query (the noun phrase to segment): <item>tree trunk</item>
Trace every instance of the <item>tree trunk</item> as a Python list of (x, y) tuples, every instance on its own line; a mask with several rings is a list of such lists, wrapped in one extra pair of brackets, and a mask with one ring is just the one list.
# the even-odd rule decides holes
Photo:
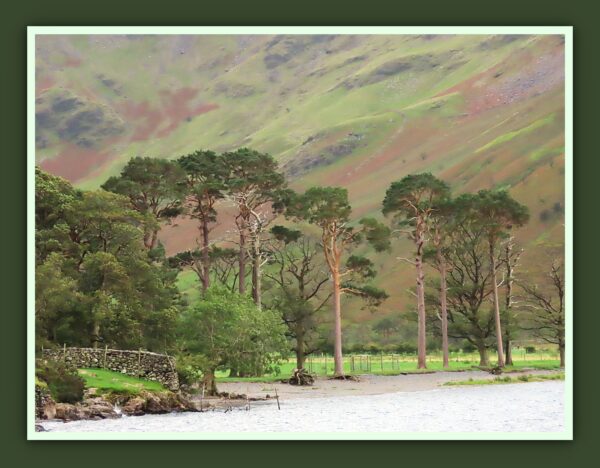
[(295, 348), (296, 360), (296, 368), (301, 369), (304, 367), (305, 355), (304, 330), (303, 332), (302, 327), (297, 321), (296, 328), (296, 344)]
[(478, 343), (477, 346), (478, 351), (480, 356), (480, 360), (479, 365), (483, 367), (489, 367), (490, 363), (489, 360), (487, 348), (483, 343)]
[(415, 262), (417, 279), (416, 284), (417, 301), (418, 323), (418, 340), (417, 344), (418, 352), (418, 369), (426, 369), (426, 313), (425, 306), (424, 283), (424, 273), (422, 257), (424, 241), (423, 234), (419, 228), (417, 228), (417, 237), (416, 239), (417, 249)]
[(341, 286), (340, 281), (339, 268), (337, 268), (332, 274), (333, 278), (333, 303), (334, 325), (334, 376), (339, 377), (344, 375), (343, 365), (342, 344), (341, 312)]
[(215, 369), (210, 369), (204, 373), (203, 383), (205, 390), (205, 394), (209, 396), (215, 396), (218, 392), (216, 384), (215, 373)]
[(506, 334), (504, 346), (505, 356), (505, 365), (509, 366), (513, 366), (512, 351), (512, 342), (510, 338), (510, 334), (507, 332)]
[(207, 220), (203, 220), (201, 228), (202, 232), (202, 265), (203, 269), (202, 274), (202, 289), (204, 295), (210, 286), (210, 268), (209, 245), (209, 228)]
[(92, 334), (93, 340), (93, 348), (97, 350), (98, 346), (100, 335), (100, 324), (96, 319), (93, 324)]
[(511, 256), (513, 245), (512, 237), (506, 245), (506, 267), (507, 271), (506, 290), (505, 313), (505, 365), (513, 366), (512, 353), (511, 326), (512, 295), (514, 278), (514, 270)]
[(157, 242), (158, 230), (154, 230), (150, 233), (146, 233), (144, 236), (143, 240), (145, 248), (149, 250), (153, 249), (155, 247)]
[(154, 230), (151, 237), (150, 248), (151, 249), (155, 248), (158, 238), (158, 230)]
[(440, 270), (440, 294), (441, 316), (442, 340), (443, 362), (443, 368), (449, 368), (449, 363), (448, 326), (447, 307), (447, 287), (446, 276), (447, 274), (445, 261), (442, 255), (438, 253), (438, 263)]
[(489, 245), (492, 279), (494, 306), (494, 314), (496, 331), (497, 345), (498, 367), (505, 367), (504, 358), (503, 343), (501, 322), (499, 300), (497, 280), (496, 262), (493, 244), (491, 241)]
[(240, 231), (239, 244), (240, 242), (239, 251), (239, 286), (239, 293), (243, 295), (245, 292), (245, 277), (246, 255), (246, 239), (245, 232), (242, 228)]
[(253, 241), (253, 256), (252, 291), (253, 299), (258, 309), (261, 309), (262, 292), (261, 285), (261, 266), (260, 243), (259, 233), (257, 232)]
[(565, 367), (565, 346), (564, 342), (560, 342), (558, 346), (559, 347), (560, 363), (560, 367), (563, 368)]

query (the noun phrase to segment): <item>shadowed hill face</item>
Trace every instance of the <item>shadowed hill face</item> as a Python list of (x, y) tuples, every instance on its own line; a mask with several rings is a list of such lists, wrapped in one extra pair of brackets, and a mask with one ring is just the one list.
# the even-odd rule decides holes
[[(448, 182), (455, 193), (497, 187), (509, 188), (512, 195), (531, 209), (532, 220), (518, 235), (527, 246), (563, 242), (564, 202), (564, 42), (560, 36), (440, 36), (436, 35), (366, 36), (38, 36), (36, 40), (36, 158), (41, 167), (71, 180), (82, 188), (95, 188), (120, 171), (128, 159), (137, 155), (174, 158), (204, 147), (220, 152), (246, 146), (275, 155), (295, 189), (317, 184), (346, 186), (356, 215), (378, 214), (386, 187), (410, 173), (429, 171)], [(412, 274), (389, 255), (377, 257), (382, 270), (378, 281), (393, 294), (382, 309), (393, 312), (411, 300), (403, 291), (412, 284)], [(196, 224), (182, 219), (160, 232), (169, 254), (195, 246)], [(539, 257), (536, 249), (529, 249), (532, 263)]]

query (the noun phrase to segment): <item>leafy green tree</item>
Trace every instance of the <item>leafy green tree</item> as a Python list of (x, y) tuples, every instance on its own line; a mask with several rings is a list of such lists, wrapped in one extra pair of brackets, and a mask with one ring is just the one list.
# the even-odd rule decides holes
[(65, 179), (47, 173), (36, 166), (35, 171), (35, 230), (36, 264), (42, 264), (49, 253), (61, 251), (65, 242), (68, 242), (68, 226), (66, 222), (66, 213), (71, 204), (82, 196), (81, 192), (77, 190)]
[(273, 237), (268, 256), (270, 268), (266, 270), (265, 276), (275, 287), (270, 289), (271, 302), (274, 308), (281, 311), (284, 322), (288, 328), (287, 335), (293, 342), (293, 348), (296, 355), (296, 368), (300, 369), (304, 367), (305, 357), (315, 351), (317, 326), (319, 325), (319, 313), (331, 298), (331, 293), (324, 293), (324, 287), (329, 279), (323, 257), (318, 253), (323, 251), (316, 240), (304, 235), (301, 231), (281, 226), (275, 226), (270, 230)]
[(318, 226), (321, 230), (321, 242), (326, 263), (331, 274), (333, 303), (334, 333), (334, 375), (340, 377), (344, 377), (342, 348), (341, 305), (341, 294), (346, 293), (356, 295), (371, 301), (375, 305), (387, 298), (387, 294), (381, 290), (361, 283), (373, 277), (375, 272), (371, 261), (363, 257), (354, 255), (348, 258), (344, 266), (343, 260), (346, 253), (362, 241), (366, 239), (378, 252), (389, 248), (389, 228), (372, 219), (361, 220), (358, 229), (350, 225), (351, 207), (349, 203), (347, 190), (339, 187), (312, 187), (303, 194), (295, 197), (289, 202), (286, 213), (287, 216)]
[[(479, 353), (481, 366), (490, 366), (488, 350), (492, 344), (494, 336), (494, 311), (487, 306), (492, 291), (491, 284), (491, 273), (485, 232), (477, 216), (470, 208), (470, 196), (466, 195), (456, 198), (453, 204), (453, 216), (447, 228), (445, 243), (441, 250), (447, 273), (447, 290), (446, 299), (448, 319), (448, 337), (456, 339), (467, 340)], [(441, 313), (441, 304), (440, 295), (442, 288), (433, 281), (429, 281), (426, 299), (430, 312), (428, 316), (431, 324), (441, 337), (441, 323), (439, 315), (432, 312), (436, 310)], [(437, 257), (437, 252), (433, 252), (433, 258)]]
[(447, 282), (448, 266), (446, 260), (445, 252), (449, 247), (449, 243), (451, 239), (452, 224), (454, 220), (455, 212), (455, 207), (453, 202), (449, 197), (444, 199), (438, 199), (430, 214), (430, 218), (431, 248), (424, 249), (424, 261), (430, 261), (434, 267), (440, 274), (439, 289), (440, 313), (442, 345), (443, 365), (444, 369), (449, 367), (448, 317), (447, 306)]
[[(229, 248), (223, 248), (213, 245), (209, 249), (209, 258), (211, 281), (221, 286), (231, 290), (235, 290), (237, 285), (237, 278), (238, 274), (236, 269), (238, 257), (237, 250)], [(180, 269), (189, 268), (197, 275), (199, 282), (202, 282), (205, 274), (204, 263), (204, 253), (200, 249), (181, 251), (168, 259), (170, 267)]]
[[(36, 332), (40, 341), (88, 346), (103, 342), (112, 346), (127, 348), (145, 347), (162, 351), (170, 345), (173, 337), (179, 297), (174, 284), (174, 272), (165, 266), (162, 259), (144, 247), (143, 238), (147, 215), (134, 211), (127, 197), (102, 190), (87, 192), (74, 191), (68, 183), (38, 171), (36, 185), (45, 188), (37, 193), (41, 227), (36, 226), (36, 249), (44, 250), (45, 254), (39, 257), (36, 272)], [(64, 203), (57, 203), (54, 213), (52, 202), (61, 198)]]
[(565, 310), (565, 295), (564, 262), (559, 259), (553, 259), (549, 269), (544, 276), (545, 282), (538, 284), (531, 281), (518, 282), (523, 292), (523, 302), (520, 307), (527, 309), (531, 312), (530, 319), (531, 325), (524, 328), (533, 331), (535, 336), (558, 347), (561, 367), (565, 368), (565, 329), (566, 325)]
[(236, 269), (238, 257), (238, 253), (236, 249), (223, 247), (212, 246), (209, 254), (210, 256), (211, 273), (217, 283), (223, 287), (234, 291), (236, 288), (239, 273)]
[(222, 288), (212, 287), (199, 304), (183, 313), (180, 320), (180, 333), (182, 352), (189, 355), (198, 355), (203, 357), (202, 369), (205, 387), (209, 394), (213, 395), (217, 393), (215, 378), (215, 372), (220, 369), (235, 368), (244, 373), (262, 374), (277, 362), (286, 347), (286, 341), (284, 335), (285, 329), (278, 312), (264, 308), (259, 310), (248, 296), (233, 293)]
[(385, 215), (394, 214), (395, 218), (402, 230), (415, 244), (415, 261), (405, 260), (414, 265), (416, 270), (416, 287), (418, 326), (418, 369), (426, 368), (426, 320), (425, 297), (425, 277), (423, 265), (423, 257), (431, 222), (431, 216), (437, 203), (447, 197), (449, 193), (449, 186), (429, 173), (422, 174), (408, 175), (401, 180), (391, 184), (386, 193), (383, 203), (383, 211)]
[(215, 207), (218, 201), (223, 198), (227, 180), (227, 170), (221, 157), (212, 151), (203, 150), (184, 156), (176, 160), (186, 175), (186, 201), (188, 214), (199, 222), (201, 235), (201, 262), (195, 264), (200, 267), (199, 271), (203, 292), (206, 292), (210, 285), (210, 237), (211, 225), (217, 221), (217, 212)]
[(506, 238), (507, 234), (512, 228), (524, 225), (529, 220), (529, 213), (527, 207), (519, 203), (510, 196), (508, 192), (503, 190), (499, 191), (481, 190), (471, 198), (472, 207), (485, 232), (488, 244), (492, 282), (498, 358), (498, 366), (502, 368), (505, 364), (504, 357), (503, 342), (497, 274), (498, 266), (497, 258), (499, 245), (502, 240)]
[(66, 209), (70, 204), (81, 196), (81, 192), (76, 189), (66, 180), (60, 177), (47, 173), (36, 166), (35, 171), (35, 212), (36, 230), (47, 229), (52, 227), (57, 223), (64, 222)]
[(68, 261), (61, 253), (53, 252), (40, 264), (36, 267), (35, 298), (36, 335), (40, 345), (48, 345), (52, 342), (59, 342), (62, 337), (61, 330), (76, 321), (80, 312), (81, 302), (84, 298), (79, 290), (76, 278), (69, 274), (72, 270), (72, 265), (68, 265)]
[(236, 151), (223, 153), (222, 158), (228, 173), (227, 180), (227, 196), (237, 205), (237, 213), (235, 221), (239, 236), (239, 294), (245, 294), (246, 278), (246, 262), (248, 254), (247, 241), (251, 236), (251, 245), (253, 265), (252, 273), (253, 297), (256, 305), (260, 307), (261, 303), (261, 267), (264, 260), (262, 255), (261, 246), (262, 235), (265, 229), (274, 218), (273, 204), (277, 205), (286, 184), (284, 176), (279, 172), (277, 163), (271, 155), (246, 148), (241, 148)]
[(144, 234), (144, 245), (148, 250), (156, 247), (161, 222), (170, 222), (175, 217), (181, 214), (182, 208), (183, 188), (182, 184), (185, 179), (185, 174), (176, 163), (165, 159), (145, 157), (136, 157), (129, 160), (119, 176), (110, 177), (101, 187), (106, 190), (126, 196), (129, 200), (133, 209), (142, 214), (148, 222)]

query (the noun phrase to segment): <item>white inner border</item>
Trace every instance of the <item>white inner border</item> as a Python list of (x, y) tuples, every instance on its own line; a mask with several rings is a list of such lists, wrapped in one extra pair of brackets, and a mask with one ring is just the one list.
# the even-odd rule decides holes
[[(573, 195), (573, 26), (532, 27), (446, 26), (441, 27), (415, 26), (384, 27), (348, 26), (317, 27), (311, 26), (278, 26), (272, 27), (230, 26), (174, 27), (170, 26), (126, 27), (35, 26), (27, 28), (27, 245), (27, 407), (27, 440), (573, 440)], [(119, 433), (102, 432), (92, 433), (69, 433), (35, 432), (35, 352), (34, 348), (35, 332), (35, 109), (35, 35), (99, 35), (103, 34), (224, 35), (252, 34), (256, 35), (293, 34), (354, 34), (377, 35), (433, 34), (468, 35), (508, 34), (565, 35), (565, 271), (566, 327), (565, 410), (565, 431), (556, 433), (485, 433), (331, 433), (317, 432), (295, 433), (207, 433), (203, 432), (175, 433), (171, 432)]]

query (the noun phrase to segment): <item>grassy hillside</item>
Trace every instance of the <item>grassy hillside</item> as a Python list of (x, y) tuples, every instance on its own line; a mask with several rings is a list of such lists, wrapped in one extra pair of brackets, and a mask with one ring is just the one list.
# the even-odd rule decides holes
[[(525, 246), (524, 269), (541, 264), (544, 259), (540, 245), (563, 243), (564, 201), (564, 45), (560, 36), (412, 36), (41, 36), (36, 39), (37, 132), (37, 162), (48, 171), (65, 176), (82, 188), (96, 188), (133, 156), (142, 155), (173, 158), (199, 148), (226, 150), (244, 145), (272, 153), (279, 160), (294, 187), (301, 188), (316, 184), (347, 186), (357, 217), (368, 214), (378, 216), (381, 200), (389, 183), (413, 172), (430, 171), (448, 181), (456, 193), (503, 186), (532, 211), (531, 223), (518, 232), (518, 240)], [(375, 316), (352, 305), (346, 314), (348, 324), (376, 320), (388, 313), (407, 310), (411, 302), (404, 289), (412, 285), (412, 273), (391, 254), (375, 256), (381, 272), (378, 281), (392, 296)], [(196, 225), (184, 218), (160, 232), (169, 254), (195, 245)], [(188, 275), (181, 279), (185, 290), (194, 290), (194, 279)], [(408, 245), (399, 241), (395, 248), (398, 252)], [(220, 229), (223, 233), (228, 220), (224, 216)]]

